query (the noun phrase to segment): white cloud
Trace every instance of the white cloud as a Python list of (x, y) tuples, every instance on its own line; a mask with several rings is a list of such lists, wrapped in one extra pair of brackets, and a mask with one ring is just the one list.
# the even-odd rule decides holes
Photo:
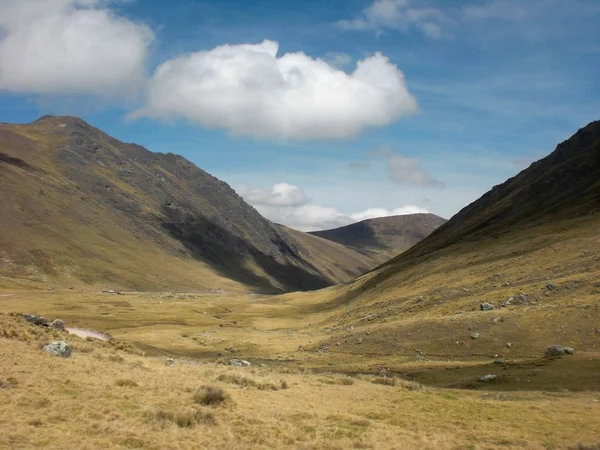
[(337, 23), (342, 29), (351, 30), (375, 30), (380, 32), (386, 29), (405, 31), (416, 29), (420, 31), (430, 38), (434, 39), (438, 39), (448, 35), (444, 32), (443, 25), (451, 20), (441, 11), (437, 9), (429, 7), (413, 7), (410, 0), (375, 0), (371, 5), (364, 9), (357, 18), (350, 20), (342, 20)]
[[(421, 162), (418, 158), (407, 157), (394, 152), (389, 146), (384, 145), (380, 147), (367, 152), (366, 156), (372, 160), (384, 158), (387, 175), (388, 179), (396, 184), (419, 187), (435, 187), (439, 188), (444, 187), (444, 184), (434, 178), (428, 173), (421, 168)], [(355, 161), (348, 164), (349, 170), (356, 172), (365, 171), (370, 169), (372, 165), (370, 160), (364, 161)]]
[(333, 208), (309, 203), (303, 191), (296, 186), (285, 183), (280, 183), (273, 186), (272, 190), (259, 189), (242, 186), (236, 189), (241, 196), (266, 218), (276, 223), (282, 224), (301, 231), (315, 231), (340, 227), (364, 220), (372, 218), (430, 212), (424, 208), (410, 205), (394, 209), (372, 208), (346, 215)]
[(24, 93), (51, 94), (113, 94), (130, 92), (144, 82), (144, 66), (149, 46), (153, 39), (153, 33), (148, 27), (119, 16), (107, 6), (112, 2), (105, 0), (0, 0), (0, 90)]
[(492, 0), (481, 4), (473, 4), (465, 6), (463, 10), (465, 17), (469, 19), (497, 19), (513, 21), (514, 20), (523, 20), (528, 18), (528, 13), (526, 7), (520, 2)]
[(390, 180), (395, 183), (409, 185), (415, 185), (425, 187), (443, 187), (442, 183), (434, 179), (427, 173), (420, 168), (420, 161), (415, 158), (406, 157), (398, 154), (393, 154), (388, 157), (387, 164), (387, 173)]
[(259, 44), (225, 45), (210, 50), (189, 54), (165, 62), (158, 67), (150, 81), (146, 106), (131, 116), (136, 117), (145, 116), (158, 119), (185, 118), (211, 128), (225, 128), (233, 134), (265, 138), (276, 138), (300, 140), (348, 138), (356, 135), (365, 128), (386, 125), (401, 117), (415, 113), (418, 105), (405, 86), (403, 73), (384, 56), (378, 53), (358, 62), (354, 71), (350, 75), (319, 59), (314, 59), (302, 53), (289, 53), (278, 56), (278, 43), (267, 40)]
[(262, 189), (252, 188), (246, 186), (242, 186), (237, 189), (238, 194), (243, 197), (245, 201), (253, 205), (278, 206), (301, 206), (306, 204), (308, 200), (304, 192), (299, 187), (285, 183), (279, 183), (274, 185), (270, 191)]

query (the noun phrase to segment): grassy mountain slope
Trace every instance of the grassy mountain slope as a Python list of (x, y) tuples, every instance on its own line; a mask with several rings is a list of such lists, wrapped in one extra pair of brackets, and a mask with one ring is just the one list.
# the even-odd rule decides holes
[(137, 145), (120, 142), (77, 118), (47, 116), (29, 125), (0, 124), (0, 253), (0, 281), (6, 285), (76, 285), (80, 283), (140, 289), (195, 289), (199, 288), (252, 289), (277, 292), (293, 289), (315, 289), (346, 280), (371, 268), (374, 264), (356, 252), (325, 241), (319, 245), (324, 253), (332, 252), (336, 257), (325, 260), (312, 258), (303, 241), (315, 238), (296, 233), (294, 238), (261, 216), (227, 185), (177, 155), (153, 153)]
[(447, 221), (433, 214), (411, 214), (370, 219), (346, 226), (334, 229), (314, 232), (310, 234), (347, 246), (367, 255), (379, 255), (379, 262), (382, 263), (413, 246), (422, 240)]

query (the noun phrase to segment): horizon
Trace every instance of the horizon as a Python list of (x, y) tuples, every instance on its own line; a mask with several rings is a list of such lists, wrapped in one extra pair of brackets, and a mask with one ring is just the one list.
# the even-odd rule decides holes
[(182, 1), (172, 8), (159, 1), (61, 0), (0, 0), (0, 121), (29, 123), (46, 114), (77, 116), (121, 141), (137, 143), (154, 152), (179, 154), (225, 182), (268, 219), (305, 232), (339, 227), (371, 218), (425, 212), (448, 218), (492, 188), (552, 151), (561, 142), (598, 117), (600, 32), (596, 27), (600, 4), (584, 0), (563, 3), (552, 0), (536, 0), (531, 2), (386, 0), (294, 4), (283, 1), (274, 6), (262, 0), (251, 2)]

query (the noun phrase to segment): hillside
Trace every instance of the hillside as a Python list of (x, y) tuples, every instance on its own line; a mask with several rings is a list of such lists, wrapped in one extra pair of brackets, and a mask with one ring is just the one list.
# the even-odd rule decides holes
[(178, 155), (153, 153), (137, 145), (120, 142), (77, 118), (46, 116), (31, 124), (23, 125), (0, 124), (0, 280), (0, 286), (58, 286), (89, 285), (146, 290), (170, 288), (178, 290), (216, 288), (273, 292), (315, 289), (346, 281), (376, 265), (366, 257), (339, 245), (324, 240), (319, 243), (320, 253), (329, 257), (312, 258), (313, 248), (305, 245), (305, 240), (312, 242), (316, 238), (298, 233), (290, 234), (262, 217), (227, 185)]
[(418, 243), (447, 221), (433, 214), (410, 214), (370, 219), (334, 229), (312, 232), (310, 234), (341, 244), (367, 255), (379, 255), (384, 258), (379, 262), (384, 262)]

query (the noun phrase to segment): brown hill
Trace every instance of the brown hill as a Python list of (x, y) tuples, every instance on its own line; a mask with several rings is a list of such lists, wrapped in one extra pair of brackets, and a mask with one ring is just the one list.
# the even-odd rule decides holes
[[(549, 367), (547, 384), (588, 386), (581, 376), (599, 361), (597, 348), (600, 331), (597, 324), (600, 289), (600, 122), (593, 122), (559, 145), (554, 152), (492, 190), (464, 209), (422, 241), (397, 257), (347, 285), (302, 300), (300, 305), (325, 317), (316, 327), (339, 330), (315, 345), (335, 349), (338, 360), (360, 365), (362, 355), (392, 358), (387, 363), (425, 359), (446, 363), (459, 359), (483, 363), (476, 368), (444, 371), (444, 365), (436, 366), (434, 371), (417, 373), (433, 383), (464, 387), (486, 373), (501, 373), (490, 362), (490, 355), (510, 359), (543, 357), (546, 346), (556, 344), (571, 346), (591, 360), (587, 367), (566, 365), (555, 374)], [(506, 376), (501, 383), (503, 388), (520, 389)], [(481, 304), (487, 302), (495, 308), (490, 311), (482, 311)], [(518, 367), (529, 376), (530, 366)]]
[(344, 245), (364, 254), (369, 255), (379, 254), (383, 256), (392, 255), (380, 262), (382, 262), (404, 251), (418, 243), (447, 221), (433, 214), (410, 214), (370, 219), (334, 229), (312, 232), (310, 234)]
[(319, 241), (320, 257), (314, 259), (315, 247), (305, 243), (317, 239), (300, 233), (291, 233), (271, 223), (246, 203), (227, 185), (178, 155), (153, 153), (138, 145), (120, 142), (77, 118), (46, 116), (31, 124), (23, 125), (0, 124), (0, 283), (36, 283), (61, 285), (82, 283), (144, 289), (250, 288), (263, 291), (277, 291), (317, 289), (341, 282), (372, 268), (375, 264), (366, 257), (339, 245), (323, 240)]

